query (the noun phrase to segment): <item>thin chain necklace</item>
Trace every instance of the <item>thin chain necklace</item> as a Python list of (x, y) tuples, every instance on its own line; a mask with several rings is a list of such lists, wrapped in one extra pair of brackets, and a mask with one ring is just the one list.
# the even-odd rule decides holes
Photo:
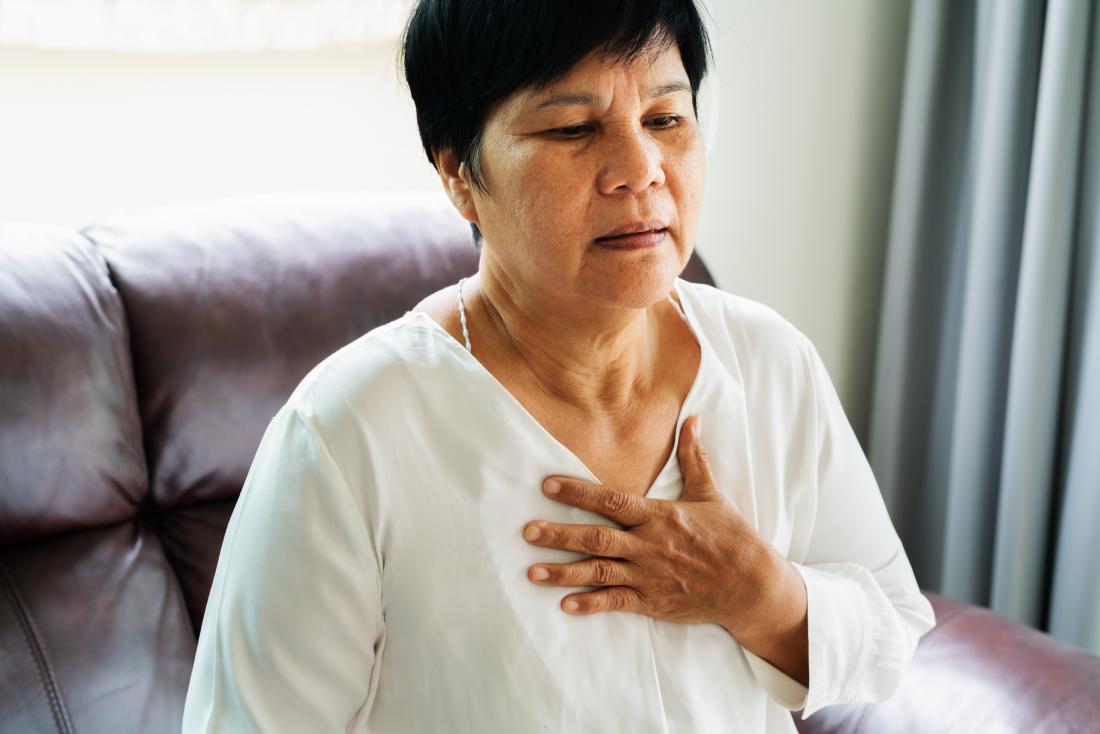
[[(467, 322), (462, 294), (463, 282), (470, 276), (465, 276), (458, 281), (458, 305), (463, 334), (465, 342), (466, 349), (472, 352), (471, 345), (468, 333)], [(666, 296), (686, 323), (690, 323), (681, 307), (672, 297), (671, 293)]]
[(463, 283), (467, 278), (468, 276), (460, 279), (458, 283), (458, 304), (465, 345), (468, 351), (472, 351), (468, 333), (466, 317), (463, 304), (462, 291)]

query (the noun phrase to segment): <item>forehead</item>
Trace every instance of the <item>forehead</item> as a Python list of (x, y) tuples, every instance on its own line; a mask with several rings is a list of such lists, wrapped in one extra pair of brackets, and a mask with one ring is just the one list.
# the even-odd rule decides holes
[(501, 111), (507, 115), (527, 115), (569, 105), (607, 106), (619, 87), (636, 88), (643, 99), (681, 92), (691, 93), (691, 87), (676, 44), (671, 42), (666, 49), (647, 50), (628, 62), (591, 53), (577, 63), (563, 76), (542, 89), (526, 88), (517, 92), (504, 103)]

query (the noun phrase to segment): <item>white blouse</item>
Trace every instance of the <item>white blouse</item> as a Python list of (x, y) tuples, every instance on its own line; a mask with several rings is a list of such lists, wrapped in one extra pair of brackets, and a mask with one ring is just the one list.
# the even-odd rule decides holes
[[(340, 349), (311, 371), (268, 425), (227, 528), (204, 618), (184, 711), (183, 732), (560, 733), (795, 732), (791, 711), (803, 709), (803, 719), (830, 703), (883, 701), (897, 689), (920, 636), (936, 624), (931, 606), (922, 595), (870, 469), (814, 345), (790, 323), (761, 303), (678, 278), (674, 288), (702, 349), (700, 368), (677, 420), (676, 442), (685, 418), (701, 413), (704, 442), (717, 484), (741, 513), (802, 574), (808, 593), (809, 689), (744, 648), (717, 623), (679, 624), (624, 611), (569, 615), (558, 606), (565, 595), (598, 587), (538, 586), (526, 577), (530, 564), (579, 561), (581, 553), (531, 545), (520, 534), (529, 520), (618, 525), (599, 515), (555, 501), (541, 493), (541, 480), (551, 473), (600, 480), (534, 418), (472, 354), (426, 313), (407, 312)], [(675, 445), (647, 497), (678, 499), (683, 481)]]

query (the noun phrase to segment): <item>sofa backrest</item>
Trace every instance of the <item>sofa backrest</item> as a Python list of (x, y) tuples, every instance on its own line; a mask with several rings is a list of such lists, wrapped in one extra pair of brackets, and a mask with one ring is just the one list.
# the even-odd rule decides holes
[[(376, 326), (398, 317), (428, 294), (476, 270), (478, 257), (467, 225), (441, 193), (374, 192), (268, 196), (115, 215), (78, 232), (44, 225), (0, 225), (0, 591), (0, 732), (172, 732), (179, 728), (197, 638), (224, 531), (265, 427), (304, 375), (324, 357)], [(697, 254), (682, 277), (714, 284)]]
[(159, 731), (180, 712), (180, 692), (187, 684), (196, 641), (177, 578), (159, 537), (144, 520), (148, 493), (147, 468), (129, 344), (126, 309), (99, 250), (79, 233), (44, 226), (4, 225), (0, 227), (0, 653), (0, 730), (6, 732)]

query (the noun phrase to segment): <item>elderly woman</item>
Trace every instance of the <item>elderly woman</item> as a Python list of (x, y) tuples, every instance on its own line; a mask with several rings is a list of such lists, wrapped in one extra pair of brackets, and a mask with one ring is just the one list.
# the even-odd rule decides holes
[(202, 628), (184, 716), (184, 732), (586, 733), (793, 732), (792, 710), (808, 715), (831, 703), (880, 701), (896, 690), (920, 637), (935, 621), (885, 509), (878, 488), (814, 345), (782, 317), (759, 303), (679, 278), (695, 241), (704, 181), (704, 152), (695, 103), (708, 58), (705, 28), (691, 0), (600, 1), (421, 0), (404, 36), (403, 60), (426, 152), (480, 248), (479, 270), (334, 353), (309, 374), (268, 426), (226, 534)]

